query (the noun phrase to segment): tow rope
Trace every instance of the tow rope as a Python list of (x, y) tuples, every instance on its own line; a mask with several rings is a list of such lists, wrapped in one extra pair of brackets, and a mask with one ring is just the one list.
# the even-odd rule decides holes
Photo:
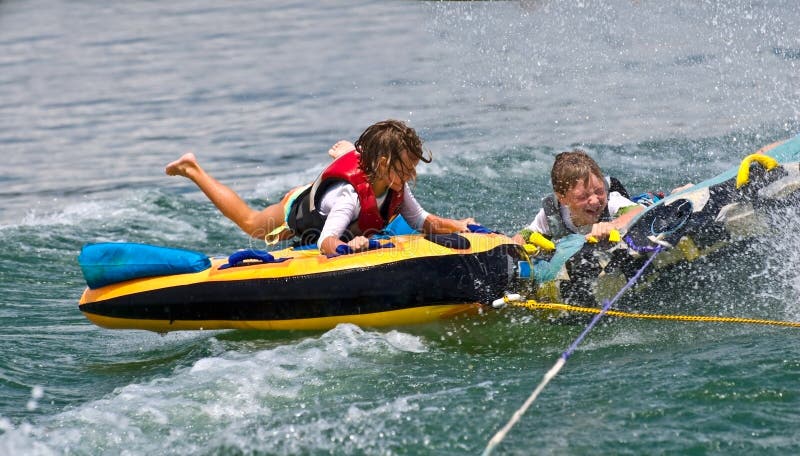
[[(510, 430), (518, 421), (550, 381), (556, 376), (567, 360), (577, 348), (577, 347), (596, 324), (609, 310), (612, 305), (630, 288), (634, 285), (662, 249), (662, 246), (655, 247), (654, 252), (641, 267), (616, 294), (611, 300), (606, 300), (601, 308), (582, 332), (562, 354), (553, 366), (544, 376), (542, 380), (523, 404), (513, 415), (506, 425), (502, 428), (491, 438), (482, 454), (486, 456), (490, 455), (493, 450), (505, 437)], [(506, 304), (512, 300), (505, 297), (501, 300)], [(495, 303), (502, 305), (496, 301)]]
[[(660, 314), (637, 313), (611, 310), (607, 310), (604, 315), (624, 318), (680, 321), (699, 322), (732, 323), (763, 325), (800, 328), (800, 322), (734, 317), (711, 316), (701, 315)], [(597, 308), (573, 306), (572, 305), (557, 303), (544, 303), (533, 300), (515, 300), (510, 298), (505, 302), (512, 306), (525, 308), (531, 310), (555, 310), (568, 312), (589, 313), (600, 313), (601, 309)]]
[(655, 256), (655, 253), (617, 294), (611, 301), (606, 301), (602, 308), (582, 307), (559, 303), (545, 303), (529, 299), (524, 299), (519, 295), (508, 295), (492, 304), (496, 307), (502, 307), (508, 305), (534, 310), (546, 310), (594, 314), (596, 315), (579, 336), (560, 357), (552, 368), (545, 374), (543, 379), (523, 405), (514, 414), (511, 419), (490, 441), (482, 454), (488, 456), (492, 451), (505, 437), (510, 430), (519, 420), (549, 382), (557, 374), (586, 335), (603, 315), (623, 318), (672, 321), (750, 324), (772, 326), (800, 328), (800, 322), (750, 318), (698, 315), (634, 313), (609, 309), (614, 302), (638, 279)]
[(544, 378), (521, 408), (514, 414), (508, 424), (492, 438), (482, 455), (489, 455), (495, 446), (500, 443), (511, 428), (522, 416), (546, 385), (559, 371), (580, 341), (602, 315), (625, 318), (677, 321), (749, 324), (800, 328), (800, 322), (734, 317), (728, 317), (697, 315), (663, 314), (656, 314), (638, 313), (610, 310), (609, 301), (601, 308), (582, 307), (558, 303), (546, 303), (523, 299), (518, 295), (509, 295), (501, 299), (502, 303), (531, 310), (552, 310), (583, 313), (593, 313), (597, 315), (579, 337), (562, 355), (553, 367), (545, 374)]

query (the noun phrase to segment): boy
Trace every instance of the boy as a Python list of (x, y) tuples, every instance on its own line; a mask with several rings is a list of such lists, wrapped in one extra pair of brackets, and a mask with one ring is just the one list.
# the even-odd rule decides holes
[(551, 172), (551, 177), (554, 193), (543, 198), (543, 206), (531, 224), (514, 236), (514, 241), (523, 245), (532, 233), (539, 232), (554, 241), (571, 233), (579, 233), (599, 239), (607, 237), (611, 230), (618, 230), (623, 227), (645, 208), (628, 199), (625, 191), (616, 179), (606, 179), (596, 162), (583, 151), (577, 149), (572, 151), (559, 153), (556, 157)]

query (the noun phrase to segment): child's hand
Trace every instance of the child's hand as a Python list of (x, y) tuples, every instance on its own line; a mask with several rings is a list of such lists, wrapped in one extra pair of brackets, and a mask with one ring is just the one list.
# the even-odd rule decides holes
[(467, 218), (460, 220), (455, 221), (457, 222), (458, 232), (468, 232), (470, 231), (468, 227), (468, 225), (475, 225), (477, 224), (474, 218), (469, 217), (471, 218)]
[(592, 225), (592, 229), (590, 233), (586, 235), (586, 238), (593, 237), (597, 239), (604, 239), (608, 237), (609, 233), (613, 230), (617, 229), (613, 223), (609, 222), (601, 222)]
[(439, 217), (430, 213), (423, 224), (423, 231), (427, 233), (438, 233), (442, 234), (446, 233), (463, 232), (468, 232), (470, 231), (467, 225), (476, 224), (475, 220), (472, 218), (468, 218), (459, 220)]
[(347, 242), (347, 245), (355, 252), (361, 251), (368, 250), (369, 246), (369, 239), (363, 236), (358, 236)]

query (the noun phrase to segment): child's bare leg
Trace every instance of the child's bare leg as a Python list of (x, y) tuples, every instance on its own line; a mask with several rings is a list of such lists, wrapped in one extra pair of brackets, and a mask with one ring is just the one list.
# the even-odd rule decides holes
[(785, 140), (781, 140), (770, 144), (759, 149), (755, 152), (753, 153), (758, 154), (764, 154), (771, 150), (777, 146), (785, 142)]
[(224, 215), (235, 223), (250, 236), (260, 238), (283, 223), (283, 207), (279, 204), (272, 205), (261, 211), (251, 209), (241, 197), (228, 187), (218, 181), (204, 171), (197, 161), (193, 153), (186, 153), (177, 160), (167, 165), (165, 169), (166, 174), (182, 176), (192, 180)]
[(345, 140), (341, 140), (336, 143), (329, 149), (328, 153), (331, 157), (335, 159), (342, 155), (355, 149), (355, 146), (350, 142)]
[(688, 183), (673, 189), (670, 193), (671, 194), (673, 194), (687, 189), (692, 187), (695, 184), (691, 183)]

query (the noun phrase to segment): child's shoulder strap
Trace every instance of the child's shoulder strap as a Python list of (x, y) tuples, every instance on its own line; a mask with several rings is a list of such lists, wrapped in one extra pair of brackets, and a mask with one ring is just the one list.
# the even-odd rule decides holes
[(630, 199), (630, 196), (628, 192), (619, 180), (612, 176), (608, 176), (609, 184), (609, 193), (615, 191), (621, 194), (624, 198)]

